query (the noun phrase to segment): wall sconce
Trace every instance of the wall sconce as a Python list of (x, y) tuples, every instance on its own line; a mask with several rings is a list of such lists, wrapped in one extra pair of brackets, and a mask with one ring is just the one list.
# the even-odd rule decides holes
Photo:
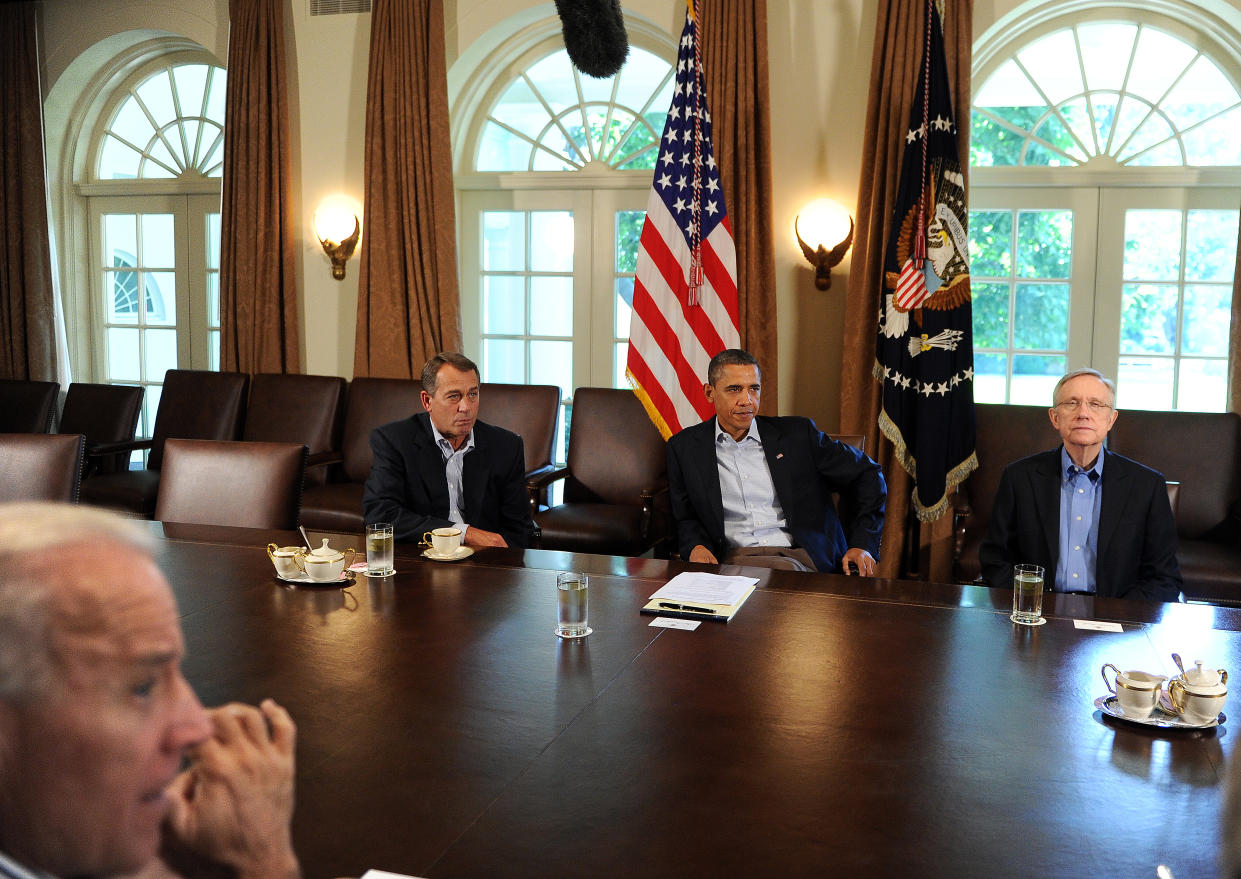
[(344, 280), (346, 273), (346, 262), (353, 254), (360, 237), (360, 221), (355, 210), (339, 201), (328, 200), (321, 204), (314, 214), (313, 223), (316, 236), (331, 262), (333, 279)]
[[(795, 218), (794, 233), (802, 252), (815, 270), (815, 287), (820, 290), (828, 290), (831, 285), (830, 270), (840, 263), (851, 245), (854, 232), (854, 221), (846, 209), (837, 203), (828, 199), (818, 199), (807, 204)], [(800, 228), (807, 228), (807, 242), (800, 233)]]

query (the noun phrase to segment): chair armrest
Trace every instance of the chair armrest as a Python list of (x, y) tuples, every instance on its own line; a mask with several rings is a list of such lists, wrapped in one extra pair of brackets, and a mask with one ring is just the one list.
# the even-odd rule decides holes
[[(652, 530), (657, 509), (662, 514), (667, 506), (666, 500), (669, 492), (668, 486), (665, 482), (662, 486), (643, 488), (639, 493), (642, 504), (641, 533), (643, 540), (649, 540), (652, 536)], [(659, 539), (663, 539), (664, 535), (659, 535)]]
[(564, 478), (569, 474), (568, 467), (556, 468), (550, 465), (534, 472), (527, 480), (526, 485), (530, 515), (532, 519), (539, 510), (540, 500), (544, 495), (548, 487), (554, 482)]
[(530, 491), (540, 491), (548, 487), (554, 482), (564, 478), (570, 473), (567, 467), (559, 468), (555, 468), (550, 465), (538, 471), (534, 475), (527, 479), (527, 489)]
[(307, 470), (316, 467), (325, 467), (337, 463), (343, 462), (343, 454), (339, 451), (328, 451), (308, 455), (306, 466)]
[(93, 444), (86, 449), (86, 456), (91, 457), (99, 457), (127, 451), (131, 452), (143, 449), (149, 449), (153, 447), (153, 439), (147, 439), (116, 441)]

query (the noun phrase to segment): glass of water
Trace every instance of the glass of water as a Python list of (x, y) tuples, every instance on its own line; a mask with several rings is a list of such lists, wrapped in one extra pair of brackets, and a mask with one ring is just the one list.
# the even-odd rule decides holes
[(394, 573), (393, 563), (394, 557), (394, 531), (392, 523), (373, 523), (366, 526), (366, 555), (367, 563), (366, 576), (371, 577), (385, 577)]
[(570, 639), (583, 638), (593, 631), (588, 625), (588, 597), (589, 577), (585, 574), (570, 572), (561, 572), (557, 576), (558, 616), (556, 633), (559, 637)]
[(1013, 611), (1010, 618), (1013, 622), (1023, 625), (1041, 625), (1044, 621), (1041, 613), (1044, 585), (1044, 568), (1037, 565), (1019, 564), (1014, 566), (1013, 593)]

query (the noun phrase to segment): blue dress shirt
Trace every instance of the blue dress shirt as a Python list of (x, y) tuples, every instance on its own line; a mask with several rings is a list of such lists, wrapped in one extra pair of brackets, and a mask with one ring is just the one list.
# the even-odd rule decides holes
[(465, 455), (474, 449), (474, 435), (472, 430), (463, 446), (454, 451), (450, 442), (435, 427), (434, 422), (430, 422), (431, 431), (437, 446), (444, 455), (449, 498), (449, 509), (447, 518), (454, 523), (460, 525), (463, 539), (470, 526), (464, 522), (460, 508), (462, 493), (463, 467)]
[(752, 421), (749, 430), (740, 442), (734, 441), (728, 433), (721, 429), (717, 417), (715, 444), (724, 520), (724, 534), (731, 546), (776, 546), (789, 547), (793, 545), (784, 514), (776, 494), (758, 430), (757, 421)]
[(1093, 466), (1088, 471), (1075, 466), (1065, 449), (1061, 447), (1062, 482), (1060, 503), (1059, 552), (1053, 587), (1056, 592), (1095, 593), (1098, 529), (1103, 489), (1101, 481), (1105, 453), (1102, 448)]

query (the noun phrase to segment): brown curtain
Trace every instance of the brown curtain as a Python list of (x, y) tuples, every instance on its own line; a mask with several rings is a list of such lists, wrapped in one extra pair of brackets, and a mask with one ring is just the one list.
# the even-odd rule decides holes
[[(883, 467), (888, 484), (888, 501), (879, 571), (883, 577), (899, 576), (908, 529), (913, 482), (896, 458), (893, 447), (877, 428), (881, 388), (871, 374), (876, 359), (877, 319), (883, 291), (884, 247), (889, 238), (907, 129), (921, 64), (925, 24), (923, 3), (906, 0), (881, 0), (877, 16), (863, 154), (842, 351), (841, 433), (867, 435), (867, 447)], [(945, 48), (962, 167), (968, 175), (969, 103), (973, 0), (947, 0), (943, 8)], [(930, 550), (920, 572), (938, 580), (947, 580), (950, 566), (951, 515), (945, 515), (934, 523), (921, 526), (921, 543)]]
[(290, 151), (283, 14), (284, 0), (229, 0), (230, 23), (221, 230), (221, 369), (226, 371), (300, 373), (295, 261), (294, 210), (290, 197)]
[(763, 367), (763, 413), (774, 414), (778, 407), (778, 362), (772, 197), (766, 0), (696, 0), (715, 157), (718, 163), (737, 254), (737, 264), (741, 345), (757, 357)]
[(0, 124), (0, 378), (57, 381), (55, 314), (48, 227), (37, 26), (38, 3), (32, 1), (0, 4)]
[(365, 216), (360, 264), (354, 376), (416, 377), (427, 359), (438, 351), (460, 349), (461, 342), (455, 236), (455, 214), (446, 76), (443, 0), (375, 0), (372, 14), (365, 139)]

